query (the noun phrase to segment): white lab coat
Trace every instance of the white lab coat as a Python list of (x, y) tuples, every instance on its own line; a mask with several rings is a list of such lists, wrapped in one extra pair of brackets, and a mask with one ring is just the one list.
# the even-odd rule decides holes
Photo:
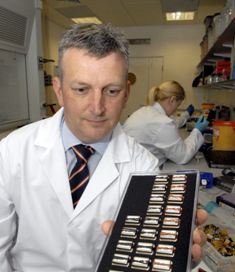
[[(184, 140), (179, 136), (178, 126), (182, 125), (182, 120), (177, 123), (171, 118), (167, 116), (164, 110), (159, 103), (156, 103), (152, 106), (146, 106), (142, 107), (132, 114), (126, 121), (123, 126), (125, 132), (129, 135), (133, 137), (140, 143), (144, 146), (151, 152), (160, 160), (160, 164), (163, 164), (167, 158), (178, 164), (184, 164), (188, 162), (195, 154), (203, 143), (204, 139), (201, 133), (198, 129), (193, 129), (189, 136)], [(186, 118), (188, 117), (184, 115)]]
[(82, 197), (75, 210), (73, 210), (66, 166), (66, 161), (60, 133), (60, 124), (63, 111), (61, 110), (51, 118), (34, 123), (17, 130), (0, 142), (0, 271), (35, 272), (43, 271), (48, 272), (94, 272), (100, 252), (106, 238), (101, 230), (101, 225), (105, 220), (114, 218), (117, 208), (131, 172), (141, 171), (146, 172), (158, 171), (158, 160), (150, 153), (123, 132), (119, 123), (114, 130), (112, 139), (107, 148), (100, 162), (92, 176)]

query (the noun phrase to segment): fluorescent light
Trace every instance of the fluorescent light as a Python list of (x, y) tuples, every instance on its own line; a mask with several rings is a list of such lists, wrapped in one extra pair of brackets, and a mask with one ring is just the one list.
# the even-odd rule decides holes
[(188, 20), (193, 20), (194, 18), (195, 12), (182, 12), (178, 11), (180, 12), (167, 12), (166, 15), (166, 19), (167, 21), (171, 21)]
[(72, 19), (76, 24), (87, 23), (91, 23), (102, 24), (102, 22), (96, 17), (81, 17), (79, 18), (72, 18)]

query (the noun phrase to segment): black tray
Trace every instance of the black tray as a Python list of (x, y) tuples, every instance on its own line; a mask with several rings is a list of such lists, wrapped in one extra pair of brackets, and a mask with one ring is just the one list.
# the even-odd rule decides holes
[[(115, 224), (111, 235), (107, 241), (99, 262), (96, 272), (110, 272), (149, 271), (163, 271), (180, 272), (191, 271), (191, 256), (192, 232), (195, 226), (195, 218), (197, 202), (199, 181), (199, 176), (198, 171), (181, 172), (180, 173), (174, 172), (140, 175), (132, 175), (127, 189), (117, 215)], [(146, 216), (153, 216), (146, 213), (148, 212), (149, 205), (159, 205), (159, 203), (150, 204), (150, 196), (152, 192), (154, 184), (157, 184), (154, 177), (164, 175), (168, 175), (168, 180), (167, 187), (164, 194), (165, 198), (164, 202), (160, 204), (162, 207), (162, 215), (152, 215), (159, 217), (159, 225), (154, 227), (144, 226), (144, 220)], [(185, 184), (186, 188), (184, 192), (179, 192), (184, 196), (183, 203), (169, 203), (168, 198), (173, 180), (172, 182), (173, 176), (181, 174), (179, 175), (185, 175), (187, 180)], [(179, 228), (165, 228), (163, 225), (163, 219), (167, 216), (165, 208), (168, 204), (175, 206), (180, 206), (182, 210), (180, 215), (175, 216), (169, 215), (171, 217), (180, 219), (180, 223)], [(175, 249), (173, 257), (165, 256), (156, 256), (155, 247), (160, 244), (169, 245), (173, 245)], [(136, 253), (136, 247), (139, 242), (153, 243), (153, 255), (147, 255)], [(153, 263), (156, 258), (172, 261), (171, 270), (153, 270)], [(170, 230), (176, 230), (178, 233), (177, 240), (173, 242), (171, 241), (160, 241), (160, 232), (165, 229)], [(157, 233), (156, 240), (140, 240), (140, 233), (143, 228), (147, 228), (156, 229)], [(133, 242), (132, 250), (131, 252), (117, 251), (117, 245), (119, 240), (125, 240)], [(137, 233), (136, 237), (127, 238), (120, 236), (124, 227), (133, 227), (137, 229)], [(128, 265), (117, 265), (113, 263), (114, 254), (128, 255)], [(146, 257), (148, 265), (144, 268), (139, 268), (133, 267), (133, 257)], [(129, 215), (139, 217), (140, 221), (138, 226), (131, 226), (127, 225), (126, 220)], [(162, 194), (159, 192), (154, 192), (158, 194)]]

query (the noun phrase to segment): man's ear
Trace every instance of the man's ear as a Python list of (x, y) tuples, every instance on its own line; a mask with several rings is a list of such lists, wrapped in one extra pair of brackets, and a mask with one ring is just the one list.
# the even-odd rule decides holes
[(53, 85), (53, 88), (57, 98), (59, 105), (62, 107), (64, 104), (63, 98), (62, 85), (61, 81), (59, 77), (54, 77), (52, 81)]
[(131, 83), (128, 79), (127, 84), (125, 98), (125, 105), (126, 103), (127, 102), (130, 95), (131, 89)]

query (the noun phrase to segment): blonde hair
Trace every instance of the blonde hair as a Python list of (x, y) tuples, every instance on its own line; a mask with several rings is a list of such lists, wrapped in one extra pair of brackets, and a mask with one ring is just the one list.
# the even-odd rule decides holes
[(170, 97), (175, 96), (177, 100), (184, 100), (185, 96), (185, 92), (183, 87), (177, 82), (172, 80), (171, 80), (161, 83), (158, 87), (156, 86), (153, 87), (149, 90), (148, 95), (146, 101), (146, 105), (153, 105), (155, 102), (160, 101), (161, 101)]

